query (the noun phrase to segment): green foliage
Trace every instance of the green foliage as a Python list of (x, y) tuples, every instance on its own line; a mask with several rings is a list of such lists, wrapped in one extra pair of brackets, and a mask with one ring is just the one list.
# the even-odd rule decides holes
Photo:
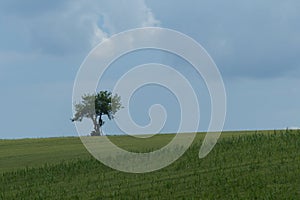
[(74, 105), (75, 106), (75, 110), (76, 112), (74, 118), (72, 118), (72, 121), (82, 121), (83, 118), (94, 118), (95, 116), (95, 99), (96, 95), (86, 95), (82, 96), (82, 102)]
[[(46, 165), (36, 168), (29, 168), (0, 174), (0, 199), (300, 199), (300, 181), (299, 177), (300, 171), (300, 134), (296, 131), (278, 131), (274, 134), (260, 131), (256, 134), (250, 133), (224, 133), (221, 139), (211, 153), (203, 159), (198, 159), (198, 154), (204, 134), (198, 134), (194, 143), (184, 155), (170, 166), (155, 172), (144, 174), (132, 174), (119, 172), (109, 168), (92, 158), (83, 158), (76, 161), (64, 162), (54, 165)], [(157, 148), (170, 141), (171, 135), (161, 135), (148, 140), (145, 144), (141, 140), (120, 136), (112, 136), (111, 140), (125, 148), (130, 148), (135, 151), (145, 152), (152, 148)]]
[(111, 92), (105, 91), (100, 91), (99, 93), (93, 94), (87, 94), (83, 96), (82, 97), (82, 102), (79, 103), (74, 105), (75, 109), (75, 114), (73, 118), (70, 120), (75, 121), (82, 121), (83, 118), (88, 118), (92, 120), (94, 125), (94, 130), (91, 134), (92, 136), (96, 136), (101, 135), (101, 128), (104, 124), (104, 122), (102, 118), (102, 116), (106, 115), (107, 116), (109, 120), (113, 119), (117, 111), (122, 108), (121, 102), (121, 98), (118, 94), (112, 95), (112, 93)]
[(121, 104), (121, 97), (118, 95), (117, 94), (113, 95), (112, 94), (111, 92), (105, 91), (100, 91), (95, 97), (95, 108), (96, 114), (97, 116), (106, 115), (110, 119), (114, 118), (114, 116), (118, 110), (122, 107)]

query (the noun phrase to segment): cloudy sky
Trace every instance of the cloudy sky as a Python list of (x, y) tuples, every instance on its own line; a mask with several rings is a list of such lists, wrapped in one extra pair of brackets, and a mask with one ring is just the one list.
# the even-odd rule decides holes
[[(224, 130), (258, 129), (276, 129), (288, 127), (300, 127), (300, 25), (300, 2), (296, 0), (287, 0), (283, 1), (275, 0), (230, 1), (166, 0), (162, 1), (154, 0), (117, 0), (113, 1), (105, 0), (75, 1), (67, 0), (63, 1), (57, 0), (50, 1), (32, 0), (25, 1), (9, 0), (1, 0), (0, 5), (0, 81), (1, 101), (0, 108), (1, 112), (0, 119), (1, 124), (0, 138), (44, 137), (77, 135), (75, 128), (70, 121), (72, 114), (72, 90), (77, 71), (86, 56), (98, 43), (114, 34), (130, 29), (151, 26), (165, 27), (179, 31), (193, 38), (203, 46), (215, 61), (223, 77), (227, 93), (227, 116)], [(161, 53), (158, 60), (170, 64), (178, 65), (175, 59)], [(142, 52), (143, 61), (149, 62), (157, 52)], [(163, 131), (169, 132), (178, 119), (175, 117)], [(133, 118), (141, 118), (141, 112), (133, 111)], [(137, 55), (127, 60), (133, 61), (141, 58)], [(203, 124), (208, 123), (209, 116), (203, 118)], [(152, 95), (148, 93), (150, 101)], [(156, 93), (163, 95), (162, 91)], [(136, 107), (142, 108), (143, 104)]]

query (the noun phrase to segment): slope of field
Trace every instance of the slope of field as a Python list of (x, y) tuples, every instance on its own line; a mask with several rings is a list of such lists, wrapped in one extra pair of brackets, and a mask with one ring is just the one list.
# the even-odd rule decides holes
[(78, 137), (68, 137), (64, 138), (52, 138), (30, 139), (8, 140), (0, 140), (0, 173), (24, 168), (33, 167), (38, 167), (42, 166), (46, 163), (51, 164), (57, 164), (63, 161), (68, 161), (81, 158), (90, 158), (89, 153), (88, 153)]
[[(0, 173), (34, 167), (40, 167), (46, 164), (57, 164), (64, 161), (73, 161), (79, 159), (90, 158), (90, 155), (87, 151), (78, 137), (64, 137), (62, 138), (45, 138), (29, 139), (7, 140), (0, 140)], [(110, 139), (117, 145), (127, 150), (135, 150), (140, 151), (146, 149), (158, 149), (169, 142), (173, 138), (174, 134), (159, 134), (161, 135), (156, 135), (148, 139), (142, 139), (126, 136), (111, 136)], [(245, 132), (229, 132), (223, 133), (221, 137), (229, 137), (242, 134), (254, 134), (256, 131), (249, 131)], [(196, 140), (200, 140), (204, 137), (204, 133), (198, 133)], [(264, 134), (273, 133), (273, 131), (261, 131), (259, 132)]]
[[(275, 134), (252, 134), (248, 135), (234, 134), (229, 134), (221, 139), (211, 153), (203, 159), (197, 158), (203, 134), (199, 134), (195, 142), (185, 154), (173, 164), (161, 170), (145, 174), (131, 174), (116, 171), (105, 166), (96, 160), (90, 157), (84, 149), (77, 150), (69, 161), (66, 159), (58, 164), (48, 164), (35, 168), (21, 169), (0, 174), (0, 199), (300, 199), (300, 131), (288, 131)], [(138, 149), (142, 150), (147, 147), (138, 140), (125, 137), (116, 137), (114, 141), (128, 147), (139, 143)], [(163, 135), (150, 140), (158, 147), (169, 141), (173, 136), (169, 135)], [(75, 155), (82, 155), (82, 157), (78, 156), (79, 160), (74, 160)]]

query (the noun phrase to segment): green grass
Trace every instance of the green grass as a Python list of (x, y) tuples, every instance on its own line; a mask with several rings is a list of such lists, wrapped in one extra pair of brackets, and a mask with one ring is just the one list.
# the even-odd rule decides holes
[(46, 163), (51, 164), (57, 164), (63, 161), (67, 161), (74, 160), (81, 158), (88, 158), (90, 157), (84, 146), (82, 144), (79, 138), (75, 137), (68, 137), (64, 138), (53, 138), (31, 139), (7, 140), (0, 140), (0, 173), (19, 169), (23, 169), (27, 167), (37, 167), (42, 166)]
[[(194, 143), (184, 155), (170, 166), (154, 172), (143, 174), (133, 174), (116, 171), (105, 166), (90, 156), (86, 151), (78, 138), (60, 138), (42, 139), (8, 140), (0, 141), (0, 157), (2, 174), (0, 174), (0, 199), (300, 199), (300, 131), (279, 131), (275, 134), (271, 131), (265, 131), (254, 134), (254, 132), (229, 132), (224, 134), (210, 154), (203, 159), (198, 159), (198, 154), (204, 134), (198, 134)], [(111, 136), (112, 141), (126, 149), (143, 151), (150, 148), (158, 148), (169, 142), (173, 135), (162, 135), (147, 139), (145, 144), (141, 139), (122, 136)], [(2, 162), (6, 159), (10, 160), (9, 164)]]
[[(64, 161), (70, 161), (79, 159), (90, 158), (90, 155), (87, 151), (78, 137), (65, 137), (61, 138), (47, 138), (29, 139), (7, 140), (0, 140), (0, 173), (27, 168), (43, 166), (45, 163), (50, 164), (57, 164)], [(173, 134), (163, 134), (161, 135), (156, 135), (150, 138), (145, 139), (141, 139), (129, 136), (111, 136), (110, 140), (117, 145), (127, 150), (136, 151), (142, 151), (145, 149), (158, 149), (168, 143), (174, 136)], [(244, 131), (242, 132), (226, 132), (221, 135), (222, 138), (243, 134), (253, 134), (257, 131)], [(196, 140), (200, 140), (204, 137), (204, 133), (198, 133)], [(273, 133), (273, 131), (261, 131), (259, 132), (264, 134)]]

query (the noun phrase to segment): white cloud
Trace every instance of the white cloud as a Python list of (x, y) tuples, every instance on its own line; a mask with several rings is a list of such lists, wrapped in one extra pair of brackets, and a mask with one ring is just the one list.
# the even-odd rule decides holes
[(126, 30), (126, 29), (139, 27), (146, 26), (152, 26), (160, 24), (155, 18), (153, 14), (146, 4), (144, 0), (134, 0), (128, 1), (120, 0), (118, 1), (114, 1), (108, 2), (101, 4), (96, 4), (99, 6), (99, 10), (104, 16), (104, 28), (108, 29), (111, 33), (115, 33)]

